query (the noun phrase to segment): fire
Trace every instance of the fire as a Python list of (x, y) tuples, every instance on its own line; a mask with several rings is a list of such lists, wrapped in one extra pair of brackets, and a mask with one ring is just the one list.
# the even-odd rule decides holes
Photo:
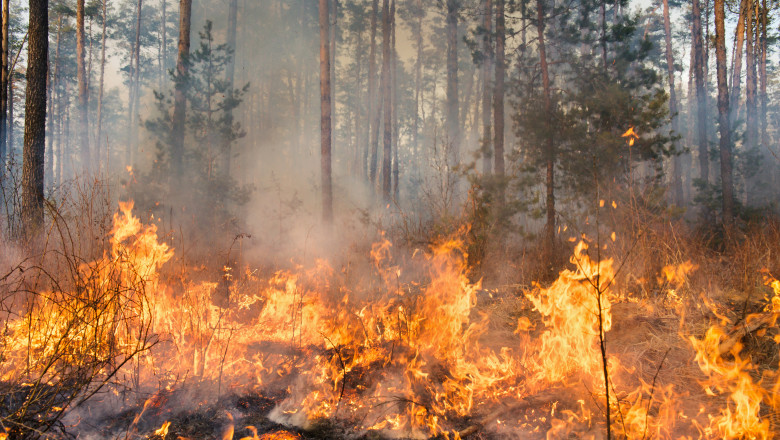
[(709, 425), (704, 427), (704, 433), (724, 438), (739, 438), (744, 437), (765, 439), (770, 438), (769, 421), (760, 417), (760, 407), (762, 400), (767, 397), (766, 392), (762, 387), (756, 385), (749, 373), (752, 368), (750, 362), (739, 358), (740, 344), (732, 348), (733, 362), (724, 361), (718, 353), (718, 349), (723, 333), (718, 327), (711, 327), (702, 340), (691, 337), (690, 341), (696, 352), (696, 361), (700, 369), (709, 379), (703, 383), (710, 395), (723, 394), (727, 396), (727, 406), (721, 410), (719, 414), (709, 416)]
[(614, 273), (611, 259), (599, 262), (592, 261), (585, 252), (589, 246), (581, 241), (575, 248), (574, 255), (570, 261), (576, 270), (562, 270), (557, 280), (547, 289), (539, 288), (528, 295), (535, 308), (542, 316), (542, 322), (546, 329), (539, 338), (539, 347), (527, 361), (533, 366), (534, 382), (547, 385), (567, 381), (573, 372), (578, 372), (589, 378), (599, 378), (602, 360), (597, 347), (599, 343), (599, 328), (598, 317), (602, 316), (602, 332), (607, 332), (611, 327), (611, 317), (609, 291), (614, 280)]
[[(762, 404), (778, 409), (779, 380), (756, 382), (750, 374), (756, 370), (737, 343), (730, 351), (733, 361), (724, 359), (721, 347), (725, 331), (713, 326), (702, 339), (686, 338), (703, 377), (702, 385), (710, 394), (721, 396), (724, 406), (712, 401), (698, 413), (692, 413), (680, 403), (684, 393), (675, 384), (637, 375), (620, 358), (622, 348), (610, 346), (614, 307), (619, 301), (614, 259), (591, 259), (586, 242), (577, 244), (569, 265), (550, 286), (537, 285), (522, 295), (534, 306), (507, 326), (505, 338), (496, 338), (489, 330), (498, 324), (480, 303), (482, 284), (468, 279), (466, 244), (456, 236), (415, 252), (409, 265), (395, 262), (393, 244), (384, 237), (371, 248), (371, 273), (360, 279), (319, 259), (312, 267), (294, 266), (263, 278), (249, 270), (228, 288), (226, 308), (213, 304), (221, 282), (195, 282), (166, 269), (175, 251), (159, 240), (156, 225), (144, 225), (132, 214), (133, 203), (127, 202), (115, 213), (109, 250), (96, 261), (85, 263), (78, 269), (89, 282), (77, 292), (50, 292), (10, 323), (4, 356), (11, 361), (0, 364), (3, 381), (21, 381), (41, 369), (55, 339), (71, 348), (63, 363), (140, 352), (114, 376), (136, 378), (139, 388), (153, 393), (131, 424), (134, 428), (149, 409), (165, 403), (158, 390), (176, 386), (181, 377), (217, 384), (217, 393), (268, 389), (285, 390), (269, 417), (275, 422), (306, 428), (323, 419), (341, 419), (358, 433), (375, 430), (404, 438), (453, 438), (490, 426), (499, 431), (556, 437), (565, 435), (590, 436), (604, 425), (605, 387), (610, 387), (611, 424), (626, 438), (679, 438), (678, 424), (692, 425), (702, 438), (772, 437), (768, 420), (761, 412)], [(664, 267), (659, 282), (679, 289), (697, 265), (689, 261), (681, 265)], [(251, 439), (301, 439), (299, 435), (284, 429), (261, 435), (250, 425)], [(780, 312), (780, 281), (767, 280), (773, 291), (766, 313)], [(240, 432), (230, 413), (220, 438), (231, 439)], [(99, 305), (106, 315), (90, 315), (85, 304)], [(167, 421), (153, 434), (165, 437), (171, 424)], [(223, 270), (237, 279), (240, 269)], [(14, 364), (33, 366), (26, 370), (13, 369)], [(462, 428), (471, 422), (480, 428)]]
[(633, 146), (635, 142), (636, 139), (639, 139), (639, 135), (634, 131), (634, 127), (632, 125), (626, 132), (621, 135), (621, 137), (628, 138), (628, 142), (629, 146)]
[(694, 264), (689, 260), (677, 265), (667, 265), (662, 268), (661, 275), (657, 280), (659, 285), (666, 283), (673, 286), (678, 289), (682, 287), (687, 280), (689, 274), (698, 269), (698, 265)]
[(154, 431), (154, 435), (164, 437), (168, 434), (168, 430), (170, 426), (171, 422), (166, 420), (160, 428)]

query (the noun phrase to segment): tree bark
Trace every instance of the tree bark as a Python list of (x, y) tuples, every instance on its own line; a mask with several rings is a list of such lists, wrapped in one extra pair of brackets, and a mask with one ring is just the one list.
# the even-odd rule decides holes
[(447, 38), (447, 88), (446, 92), (447, 120), (448, 165), (451, 169), (459, 163), (460, 132), (459, 113), (458, 72), (458, 56), (457, 52), (458, 34), (458, 14), (460, 6), (459, 0), (447, 0), (446, 4), (447, 10), (446, 20)]
[(749, 0), (741, 0), (739, 15), (735, 32), (734, 54), (733, 61), (733, 68), (731, 78), (730, 101), (730, 124), (734, 124), (738, 117), (740, 103), (741, 81), (743, 50), (745, 43), (745, 25), (749, 7)]
[(84, 173), (89, 174), (92, 169), (92, 159), (89, 142), (88, 103), (88, 95), (85, 58), (85, 34), (84, 11), (84, 0), (77, 0), (77, 24), (76, 28), (77, 40), (77, 46), (76, 50), (77, 64), (78, 100), (79, 134), (80, 143), (81, 167)]
[(27, 81), (25, 100), (25, 128), (22, 179), (22, 201), (21, 212), (24, 234), (27, 239), (32, 239), (42, 231), (43, 223), (45, 134), (46, 114), (46, 83), (48, 60), (48, 0), (29, 0), (29, 31)]
[[(663, 0), (663, 12), (666, 50), (666, 57), (668, 77), (670, 91), (669, 104), (672, 136), (677, 136), (679, 129), (677, 115), (678, 111), (675, 84), (674, 61), (672, 46), (672, 39), (668, 0)], [(673, 199), (674, 203), (678, 206), (683, 206), (682, 181), (682, 174), (679, 154), (675, 151), (674, 155), (672, 159)]]
[[(9, 44), (9, 17), (10, 13), (9, 9), (10, 0), (2, 0), (2, 43), (0, 51), (0, 163), (2, 163), (8, 151), (7, 140), (8, 123), (7, 118), (9, 105), (8, 101), (9, 79), (9, 56), (8, 52)], [(0, 168), (0, 175), (2, 170)]]
[(701, 14), (699, 4), (699, 0), (692, 0), (693, 37), (694, 73), (696, 87), (697, 109), (697, 137), (700, 171), (700, 179), (707, 185), (709, 181), (709, 148), (707, 138), (707, 110), (706, 103), (707, 99), (704, 84), (704, 77), (703, 64), (704, 58), (703, 51), (701, 21)]
[(415, 112), (413, 116), (412, 139), (415, 157), (419, 152), (420, 111), (422, 100), (422, 76), (423, 54), (423, 21), (424, 13), (422, 0), (416, 0), (416, 6), (418, 15), (414, 30), (414, 36), (416, 43), (417, 55), (415, 67)]
[(171, 138), (171, 169), (175, 181), (181, 178), (183, 170), (183, 156), (186, 114), (186, 91), (188, 80), (191, 18), (192, 0), (180, 0), (180, 16), (176, 83), (175, 81), (173, 123)]
[(319, 0), (320, 57), (320, 81), (321, 111), (321, 174), (322, 196), (322, 217), (324, 223), (330, 224), (333, 218), (331, 168), (331, 100), (330, 77), (331, 72), (330, 65), (329, 42), (329, 13), (328, 0)]
[(489, 175), (493, 166), (492, 159), (493, 154), (492, 147), (492, 106), (491, 73), (490, 69), (491, 65), (492, 51), (490, 41), (492, 30), (492, 0), (483, 0), (483, 22), (484, 32), (482, 44), (483, 59), (482, 60), (482, 74), (483, 78), (482, 91), (482, 149), (483, 175)]
[[(337, 24), (338, 0), (329, 0), (329, 16), (330, 21), (328, 38), (329, 42), (330, 70), (330, 76), (331, 96), (337, 96), (336, 83), (336, 46)], [(335, 99), (331, 99), (331, 124), (332, 128), (337, 126), (336, 117), (337, 115), (335, 105)], [(331, 147), (333, 148), (336, 144), (336, 130), (332, 130), (331, 135)]]
[[(106, 52), (107, 4), (108, 0), (103, 0), (102, 5), (102, 23), (101, 46), (101, 58), (99, 80), (99, 85), (96, 120), (97, 119), (96, 143), (95, 146), (97, 162), (97, 171), (100, 172), (101, 166), (100, 152), (102, 143), (102, 114), (103, 110), (104, 80), (106, 56)], [(108, 163), (108, 151), (106, 148), (106, 163)]]
[(53, 147), (55, 135), (55, 121), (54, 112), (55, 96), (58, 92), (57, 87), (59, 79), (60, 51), (60, 46), (62, 30), (62, 15), (60, 14), (57, 19), (57, 34), (55, 46), (54, 65), (54, 69), (47, 69), (47, 75), (49, 79), (48, 85), (49, 89), (48, 96), (49, 96), (48, 107), (48, 127), (47, 148), (48, 160), (45, 161), (45, 176), (51, 179), (51, 183), (55, 183), (54, 174), (54, 154)]
[(769, 10), (767, 9), (766, 0), (762, 0), (762, 4), (760, 21), (761, 25), (761, 33), (759, 43), (761, 57), (759, 66), (760, 92), (759, 91), (761, 111), (759, 112), (761, 144), (766, 148), (770, 145), (767, 127), (767, 107), (768, 103), (767, 86), (767, 27)]
[[(227, 36), (227, 45), (233, 52), (233, 57), (226, 67), (225, 74), (226, 81), (228, 82), (228, 92), (232, 93), (234, 86), (236, 55), (237, 21), (237, 11), (238, 7), (237, 0), (230, 0), (228, 13)], [(223, 139), (222, 158), (223, 158), (222, 169), (223, 176), (229, 177), (231, 172), (232, 148), (232, 140), (228, 138)], [(227, 111), (225, 117), (231, 127), (233, 123), (233, 115), (232, 109)]]
[(393, 153), (392, 170), (392, 195), (397, 202), (399, 198), (399, 178), (400, 174), (399, 161), (399, 134), (398, 111), (398, 93), (397, 80), (398, 66), (397, 68), (398, 55), (396, 49), (396, 24), (395, 20), (396, 14), (396, 2), (393, 0), (391, 4), (390, 16), (391, 38), (391, 95), (392, 103), (391, 107), (392, 135), (392, 149)]
[(745, 30), (746, 58), (746, 119), (745, 148), (749, 151), (755, 149), (758, 144), (757, 103), (756, 94), (757, 90), (755, 42), (754, 25), (755, 21), (754, 8), (758, 5), (751, 1), (748, 5), (747, 9)]
[(372, 187), (376, 184), (378, 147), (378, 134), (380, 113), (380, 109), (376, 102), (378, 96), (376, 88), (377, 65), (376, 60), (376, 36), (377, 30), (378, 0), (373, 0), (372, 4), (371, 25), (371, 44), (369, 56), (368, 102), (369, 128), (369, 136), (366, 153), (370, 153), (368, 165), (368, 175), (370, 184)]
[(391, 172), (392, 150), (392, 117), (391, 94), (391, 52), (390, 48), (391, 32), (390, 28), (391, 24), (390, 9), (389, 0), (383, 0), (382, 13), (382, 26), (383, 42), (382, 46), (383, 58), (381, 81), (383, 100), (384, 127), (383, 146), (382, 179), (382, 194), (384, 203), (389, 203), (391, 198)]
[(554, 169), (556, 158), (555, 146), (552, 137), (552, 127), (550, 127), (552, 114), (552, 104), (549, 74), (544, 35), (545, 21), (544, 1), (539, 0), (537, 4), (537, 18), (538, 46), (542, 76), (545, 118), (548, 124), (545, 128), (546, 134), (546, 214), (545, 237), (545, 257), (549, 268), (554, 267), (555, 239), (555, 207), (554, 184)]
[(160, 41), (160, 50), (161, 56), (159, 85), (161, 91), (164, 87), (166, 77), (167, 55), (167, 0), (161, 0), (161, 18)]
[(504, 174), (504, 98), (505, 64), (505, 41), (506, 35), (504, 11), (504, 4), (505, 0), (496, 0), (496, 44), (495, 51), (496, 55), (495, 74), (495, 81), (493, 103), (494, 121), (494, 173), (499, 176)]
[(731, 237), (734, 214), (733, 181), (729, 116), (729, 101), (726, 66), (725, 29), (725, 21), (724, 0), (715, 0), (716, 54), (717, 79), (718, 83), (718, 101), (720, 144), (721, 178), (723, 203), (723, 224), (727, 237)]
[(138, 113), (137, 104), (139, 99), (140, 87), (140, 39), (142, 12), (142, 0), (138, 0), (137, 5), (135, 27), (135, 36), (133, 45), (131, 51), (129, 77), (129, 92), (128, 115), (128, 144), (126, 152), (126, 161), (129, 166), (136, 160), (137, 135), (138, 127), (137, 119)]

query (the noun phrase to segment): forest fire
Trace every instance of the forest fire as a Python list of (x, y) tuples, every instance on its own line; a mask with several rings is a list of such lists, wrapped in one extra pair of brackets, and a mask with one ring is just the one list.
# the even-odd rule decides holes
[[(51, 292), (9, 321), (4, 343), (9, 362), (3, 362), (3, 382), (34, 386), (24, 382), (37, 375), (40, 381), (59, 382), (59, 364), (77, 364), (86, 358), (129, 359), (131, 353), (141, 350), (140, 356), (115, 370), (105, 389), (117, 394), (133, 380), (137, 391), (154, 392), (131, 423), (134, 430), (155, 411), (164, 417), (172, 389), (207, 383), (219, 393), (257, 393), (274, 397), (268, 420), (307, 431), (326, 420), (343, 425), (352, 435), (373, 431), (400, 438), (461, 438), (480, 430), (516, 435), (593, 436), (604, 426), (607, 394), (613, 428), (626, 437), (772, 438), (770, 423), (761, 405), (777, 410), (778, 379), (769, 376), (755, 382), (751, 361), (740, 357), (741, 344), (737, 342), (724, 354), (726, 321), (710, 328), (702, 340), (690, 335), (688, 348), (700, 370), (698, 407), (689, 407), (690, 384), (660, 378), (666, 354), (648, 377), (626, 362), (616, 348), (602, 351), (613, 327), (617, 285), (613, 260), (591, 260), (585, 241), (576, 246), (568, 268), (548, 287), (538, 286), (522, 294), (531, 305), (516, 318), (514, 326), (498, 330), (486, 312), (490, 305), (489, 295), (466, 277), (466, 255), (462, 241), (454, 237), (415, 254), (407, 266), (394, 263), (389, 240), (376, 242), (371, 249), (372, 273), (359, 278), (335, 270), (322, 260), (311, 267), (277, 272), (265, 279), (249, 273), (244, 284), (232, 283), (226, 308), (211, 303), (219, 283), (169, 279), (165, 268), (175, 252), (158, 239), (155, 225), (145, 225), (132, 213), (133, 203), (128, 202), (114, 216), (110, 253), (78, 268), (86, 284), (78, 292)], [(252, 439), (298, 439), (300, 435), (284, 430), (259, 434), (257, 428), (228, 413), (230, 423), (222, 438), (232, 438), (240, 430), (253, 431)], [(776, 323), (780, 282), (768, 280), (775, 293), (767, 302), (768, 327)], [(179, 422), (168, 420), (150, 431), (151, 438), (167, 438)], [(665, 281), (695, 270), (689, 261), (675, 268), (664, 267)], [(74, 410), (79, 404), (72, 400), (69, 408), (52, 408), (56, 411)]]
[(0, 0), (0, 440), (288, 440), (698, 439), (780, 439), (780, 72), (777, 53), (779, 1), (511, 0)]

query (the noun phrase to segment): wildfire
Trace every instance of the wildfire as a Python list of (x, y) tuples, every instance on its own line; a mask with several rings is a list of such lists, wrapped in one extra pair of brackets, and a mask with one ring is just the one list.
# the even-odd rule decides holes
[[(769, 384), (753, 380), (754, 364), (740, 357), (741, 347), (737, 342), (729, 351), (734, 360), (723, 359), (724, 330), (710, 327), (703, 339), (687, 338), (703, 377), (702, 388), (722, 398), (723, 407), (708, 401), (708, 409), (692, 414), (680, 403), (680, 393), (673, 383), (656, 383), (656, 377), (634, 377), (632, 369), (622, 364), (619, 350), (609, 346), (618, 289), (613, 259), (593, 260), (584, 241), (576, 246), (569, 265), (549, 287), (538, 285), (523, 295), (534, 307), (518, 317), (502, 339), (489, 332), (497, 324), (479, 301), (482, 285), (468, 279), (466, 245), (456, 237), (415, 253), (409, 266), (394, 262), (393, 245), (384, 238), (370, 250), (372, 273), (356, 282), (321, 259), (312, 266), (281, 270), (265, 278), (247, 270), (242, 286), (229, 285), (229, 307), (223, 309), (211, 301), (219, 282), (196, 282), (164, 273), (175, 252), (159, 240), (155, 225), (144, 225), (132, 213), (133, 203), (122, 203), (114, 219), (110, 249), (102, 258), (78, 268), (88, 282), (78, 295), (51, 293), (10, 323), (2, 372), (4, 381), (20, 380), (41, 369), (54, 339), (73, 346), (63, 362), (141, 351), (116, 377), (135, 377), (140, 387), (174, 387), (178, 378), (194, 376), (198, 381), (220, 383), (220, 390), (283, 389), (284, 394), (268, 417), (279, 423), (307, 427), (322, 419), (342, 419), (357, 432), (380, 430), (395, 436), (456, 438), (487, 426), (514, 433), (590, 436), (604, 424), (603, 407), (606, 386), (610, 388), (611, 421), (626, 438), (677, 438), (676, 424), (686, 421), (704, 438), (773, 437), (761, 405), (777, 407), (780, 382)], [(690, 262), (663, 268), (659, 281), (679, 289), (696, 265)], [(250, 425), (251, 439), (301, 439), (285, 429), (261, 435)], [(770, 279), (774, 294), (765, 313), (777, 314), (780, 309), (780, 282)], [(133, 426), (149, 408), (164, 403), (156, 392), (144, 405)], [(235, 426), (231, 414), (221, 438), (233, 439)], [(111, 313), (85, 316), (85, 303)], [(168, 420), (154, 434), (165, 438), (171, 424)], [(14, 363), (34, 366), (25, 371), (13, 367)], [(150, 336), (160, 343), (144, 346)], [(478, 428), (465, 428), (476, 419)]]

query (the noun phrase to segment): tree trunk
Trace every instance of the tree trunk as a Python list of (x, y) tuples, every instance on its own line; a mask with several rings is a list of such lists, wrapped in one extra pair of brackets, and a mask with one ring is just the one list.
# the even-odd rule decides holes
[(181, 178), (183, 170), (183, 156), (186, 114), (186, 89), (188, 85), (188, 74), (189, 62), (191, 18), (192, 0), (180, 0), (180, 16), (178, 50), (177, 65), (177, 77), (175, 82), (173, 124), (171, 136), (171, 169), (175, 181)]
[[(551, 270), (554, 266), (555, 242), (555, 207), (554, 184), (554, 169), (556, 157), (555, 146), (553, 142), (551, 127), (547, 127), (546, 154), (546, 214), (545, 237), (545, 252), (546, 262)], [(546, 52), (544, 31), (545, 27), (544, 1), (537, 1), (537, 18), (538, 46), (543, 85), (545, 120), (551, 125), (552, 109), (552, 104), (548, 66)]]
[(138, 0), (137, 5), (135, 27), (135, 39), (131, 51), (129, 77), (129, 93), (128, 116), (128, 148), (126, 153), (127, 164), (131, 165), (136, 158), (138, 123), (137, 121), (138, 113), (137, 105), (139, 100), (140, 90), (140, 40), (142, 13), (142, 4), (143, 0)]
[(418, 15), (414, 30), (414, 36), (416, 43), (417, 55), (415, 67), (415, 112), (413, 116), (412, 141), (414, 150), (415, 158), (419, 152), (420, 111), (422, 100), (422, 75), (423, 53), (423, 20), (424, 14), (423, 9), (422, 0), (416, 0), (416, 6)]
[(46, 87), (48, 48), (48, 0), (29, 0), (29, 31), (27, 81), (25, 100), (25, 127), (22, 180), (22, 199), (21, 214), (25, 237), (30, 240), (41, 232), (43, 224), (44, 179), (44, 163), (46, 126)]
[(708, 184), (709, 180), (709, 148), (707, 138), (707, 112), (706, 103), (707, 99), (704, 84), (703, 59), (704, 61), (703, 51), (701, 21), (701, 14), (699, 4), (699, 0), (693, 0), (692, 4), (693, 34), (694, 74), (696, 86), (697, 110), (697, 137), (700, 171), (700, 178), (704, 184)]
[(757, 5), (750, 1), (747, 8), (745, 32), (746, 36), (746, 120), (745, 147), (748, 151), (753, 150), (757, 147), (758, 143), (757, 104), (756, 94), (757, 90), (755, 42), (755, 30), (754, 26), (755, 20), (754, 10)]
[(392, 151), (392, 121), (391, 80), (390, 76), (391, 72), (391, 33), (390, 29), (391, 23), (389, 0), (383, 0), (382, 15), (382, 28), (383, 40), (382, 47), (383, 59), (381, 81), (383, 100), (384, 127), (383, 146), (382, 179), (382, 194), (384, 203), (389, 203), (391, 198), (391, 173)]
[(746, 19), (749, 7), (748, 0), (741, 0), (740, 7), (739, 16), (735, 33), (734, 53), (733, 62), (733, 68), (731, 77), (730, 104), (730, 124), (734, 124), (738, 118), (741, 86), (741, 80), (742, 64)]
[[(9, 17), (10, 13), (9, 9), (10, 0), (2, 0), (2, 43), (0, 51), (0, 164), (4, 159), (8, 151), (7, 138), (8, 123), (7, 118), (8, 110), (9, 58), (8, 50), (9, 46)], [(0, 169), (1, 174), (3, 169)]]
[(505, 68), (505, 40), (506, 36), (504, 10), (504, 0), (496, 0), (496, 47), (495, 81), (493, 103), (494, 121), (494, 173), (499, 176), (504, 174), (504, 94)]
[(600, 11), (600, 43), (602, 54), (602, 59), (604, 71), (606, 71), (608, 67), (607, 54), (607, 44), (606, 27), (607, 29), (606, 20), (606, 0), (600, 0), (599, 13)]
[(760, 22), (761, 33), (759, 41), (760, 53), (761, 54), (759, 67), (760, 89), (759, 93), (761, 110), (759, 113), (760, 129), (760, 137), (762, 146), (766, 147), (770, 146), (767, 127), (767, 107), (768, 103), (767, 86), (767, 27), (769, 10), (767, 9), (766, 0), (762, 0), (762, 4)]
[(48, 104), (48, 129), (49, 135), (47, 139), (47, 143), (48, 159), (45, 166), (46, 167), (45, 176), (51, 179), (51, 183), (55, 182), (54, 178), (53, 155), (53, 150), (55, 127), (54, 107), (55, 101), (55, 94), (57, 94), (57, 87), (59, 79), (60, 49), (60, 44), (62, 31), (62, 15), (60, 14), (57, 20), (57, 34), (55, 46), (54, 69), (47, 69), (47, 76), (49, 77), (48, 92), (49, 99)]
[(372, 187), (376, 184), (378, 147), (378, 136), (380, 112), (380, 106), (375, 104), (378, 96), (376, 88), (376, 73), (377, 69), (376, 56), (376, 39), (378, 8), (378, 0), (373, 0), (372, 4), (371, 25), (371, 45), (369, 55), (368, 114), (370, 119), (369, 124), (369, 135), (367, 153), (370, 149), (370, 156), (368, 164), (368, 175), (370, 184)]
[[(107, 4), (108, 0), (103, 0), (102, 5), (102, 23), (101, 46), (101, 56), (98, 97), (96, 118), (97, 120), (97, 132), (95, 148), (96, 149), (97, 165), (97, 171), (100, 172), (101, 166), (100, 152), (102, 143), (102, 116), (103, 106), (104, 84), (104, 79), (106, 56), (106, 36)], [(106, 163), (108, 163), (108, 150), (106, 146)]]
[[(668, 0), (663, 0), (663, 11), (665, 38), (667, 70), (670, 89), (669, 106), (670, 111), (672, 136), (676, 136), (679, 132), (677, 115), (678, 111), (675, 84), (674, 61), (672, 47), (671, 25), (670, 21)], [(675, 151), (672, 161), (673, 168), (672, 172), (673, 186), (673, 201), (678, 206), (683, 206), (682, 181), (682, 174), (679, 153)]]
[(491, 59), (492, 49), (490, 45), (490, 41), (492, 30), (492, 0), (482, 0), (483, 4), (483, 22), (484, 32), (482, 44), (482, 74), (483, 78), (482, 91), (482, 149), (483, 175), (489, 175), (493, 166), (492, 159), (493, 154), (492, 149), (492, 111), (492, 94), (490, 76)]
[(319, 0), (320, 55), (320, 81), (321, 111), (321, 173), (322, 195), (322, 210), (323, 222), (329, 224), (333, 221), (331, 168), (331, 142), (332, 138), (331, 127), (331, 100), (330, 77), (331, 72), (330, 65), (329, 42), (329, 13), (328, 0)]
[(398, 55), (396, 49), (396, 24), (395, 20), (396, 12), (396, 5), (395, 0), (392, 0), (390, 15), (391, 23), (391, 95), (392, 103), (391, 107), (392, 135), (392, 149), (393, 153), (392, 170), (392, 193), (395, 200), (399, 201), (399, 177), (400, 173), (399, 164), (399, 134), (398, 111), (398, 93), (397, 80), (398, 66), (397, 68)]
[(728, 238), (732, 231), (734, 211), (732, 162), (729, 117), (729, 101), (726, 66), (725, 29), (725, 21), (724, 0), (715, 0), (716, 54), (717, 79), (718, 83), (718, 101), (720, 144), (721, 178), (723, 202), (723, 226)]
[(77, 68), (78, 94), (79, 137), (80, 140), (81, 168), (88, 176), (92, 169), (92, 159), (89, 142), (88, 103), (88, 95), (85, 58), (85, 34), (84, 11), (84, 0), (77, 0), (77, 24), (76, 28), (77, 40)]
[[(328, 39), (329, 43), (330, 69), (330, 76), (331, 96), (337, 96), (336, 83), (336, 42), (337, 26), (338, 0), (329, 0), (329, 16), (330, 18)], [(336, 130), (333, 129), (337, 126), (336, 117), (335, 99), (331, 99), (331, 147), (333, 148), (336, 144)]]
[[(235, 67), (236, 59), (237, 17), (237, 11), (238, 7), (237, 0), (230, 0), (228, 13), (227, 42), (228, 47), (233, 51), (233, 56), (231, 61), (227, 66), (225, 72), (225, 77), (228, 84), (228, 92), (232, 93), (234, 86)], [(225, 138), (223, 141), (222, 156), (223, 160), (222, 167), (222, 173), (227, 179), (230, 175), (231, 171), (232, 149), (232, 140)], [(233, 121), (233, 117), (232, 110), (227, 110), (225, 118), (232, 127)]]
[[(15, 74), (13, 69), (9, 72), (8, 95), (8, 120), (7, 125), (8, 129), (7, 144), (7, 152), (13, 152), (14, 144), (14, 100)], [(2, 167), (3, 163), (0, 159), (0, 167)]]
[(458, 24), (459, 0), (447, 0), (446, 4), (447, 8), (446, 25), (447, 31), (447, 88), (446, 92), (447, 122), (448, 163), (450, 170), (459, 163), (459, 149), (460, 135), (459, 112), (458, 75), (458, 56), (457, 52), (458, 34)]

